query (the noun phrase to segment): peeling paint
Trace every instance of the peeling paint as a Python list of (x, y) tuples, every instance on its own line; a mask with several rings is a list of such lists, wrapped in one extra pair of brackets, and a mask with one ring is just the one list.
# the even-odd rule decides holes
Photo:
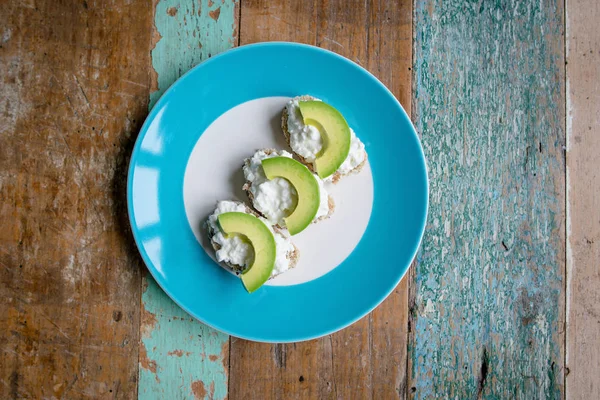
[(217, 21), (219, 18), (221, 10), (219, 6), (217, 9), (209, 11), (209, 15), (213, 20)]
[[(141, 311), (141, 334), (142, 338), (146, 338), (150, 337), (151, 333), (154, 329), (157, 323), (156, 316), (152, 313), (147, 311), (143, 303), (142, 302)], [(146, 286), (143, 292), (144, 294), (147, 290), (147, 281), (142, 285)]]
[[(207, 58), (233, 46), (231, 39), (234, 35), (236, 2), (231, 0), (225, 1), (217, 7), (213, 4), (209, 6), (209, 0), (190, 1), (181, 3), (175, 0), (162, 0), (157, 3), (155, 11), (155, 21), (156, 31), (154, 43), (157, 43), (152, 51), (152, 61), (153, 69), (157, 72), (156, 83), (156, 91), (151, 92), (150, 107), (152, 107), (161, 94), (180, 76), (191, 68)], [(177, 12), (173, 17), (166, 11), (173, 7), (177, 7)], [(198, 38), (202, 38), (202, 46)]]
[(151, 361), (148, 357), (146, 348), (144, 344), (143, 343), (140, 347), (140, 351), (139, 358), (140, 367), (151, 372), (151, 373), (155, 374), (157, 380), (158, 382), (158, 377), (156, 376), (157, 368), (156, 361), (152, 360)]
[[(155, 317), (153, 329), (145, 331), (140, 348), (140, 378), (138, 394), (140, 399), (164, 398), (165, 393), (170, 398), (192, 398), (193, 394), (191, 390), (193, 382), (200, 381), (210, 390), (212, 384), (214, 388), (214, 399), (224, 399), (227, 394), (227, 372), (226, 365), (228, 357), (228, 336), (215, 331), (192, 318), (167, 297), (151, 277), (147, 277), (149, 287), (142, 295), (144, 313)], [(206, 353), (216, 357), (206, 357)]]
[(414, 7), (413, 121), (421, 137), (430, 179), (430, 214), (421, 249), (417, 257), (414, 301), (416, 312), (411, 323), (413, 330), (410, 347), (412, 396), (417, 399), (433, 398), (445, 393), (455, 398), (561, 398), (564, 380), (552, 365), (563, 365), (563, 279), (565, 246), (564, 213), (564, 103), (563, 2), (558, 0), (539, 2), (509, 2), (417, 0)]
[(207, 393), (205, 389), (204, 385), (202, 381), (193, 381), (191, 385), (191, 389), (195, 399), (204, 399)]
[[(139, 351), (144, 354), (145, 368), (140, 369), (138, 397), (143, 399), (180, 398), (199, 398), (224, 399), (227, 395), (228, 336), (213, 330), (190, 317), (166, 296), (149, 275), (144, 280), (148, 287), (142, 292), (142, 344)], [(159, 0), (155, 7), (155, 33), (153, 37), (152, 63), (154, 75), (150, 100), (150, 109), (168, 87), (181, 75), (197, 64), (211, 56), (231, 47), (235, 18), (235, 2), (228, 0), (216, 8), (211, 0), (181, 2), (174, 0)], [(156, 362), (156, 380), (149, 368)]]

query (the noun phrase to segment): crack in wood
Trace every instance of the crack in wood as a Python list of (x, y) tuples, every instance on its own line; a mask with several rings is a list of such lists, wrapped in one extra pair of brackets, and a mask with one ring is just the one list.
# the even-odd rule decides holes
[(285, 370), (286, 364), (286, 345), (284, 344), (279, 343), (274, 345), (273, 348), (275, 362), (278, 368), (284, 368)]
[(477, 388), (478, 396), (477, 394), (478, 399), (482, 399), (483, 391), (486, 385), (489, 368), (489, 357), (487, 352), (487, 348), (484, 346), (482, 353), (480, 371), (478, 379), (478, 390)]

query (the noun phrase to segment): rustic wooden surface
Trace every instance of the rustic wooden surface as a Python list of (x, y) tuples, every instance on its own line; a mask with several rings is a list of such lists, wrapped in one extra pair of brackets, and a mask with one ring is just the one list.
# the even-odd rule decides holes
[[(143, 277), (139, 383), (138, 398), (143, 399), (186, 398), (202, 398), (221, 399), (227, 397), (229, 350), (229, 337), (194, 320), (169, 299), (148, 273)], [(155, 71), (150, 101), (150, 109), (161, 95), (177, 78), (202, 61), (233, 46), (237, 41), (237, 3), (230, 0), (214, 2), (209, 0), (193, 1), (164, 0), (157, 3), (154, 12), (154, 22), (155, 30), (151, 69)]]
[(147, 2), (134, 0), (107, 8), (101, 2), (37, 1), (4, 1), (0, 7), (0, 207), (0, 348), (0, 398), (110, 398), (134, 396), (137, 388), (139, 323), (140, 263), (130, 240), (124, 200), (126, 159), (147, 111), (149, 78), (151, 14), (138, 12), (152, 5)]
[[(260, 344), (232, 338), (230, 352), (230, 398), (273, 398), (282, 399), (303, 398), (378, 399), (404, 397), (406, 391), (407, 287), (405, 279), (396, 290), (376, 311), (345, 330), (324, 338), (306, 343), (276, 345)], [(240, 36), (241, 45), (272, 39), (296, 41), (317, 45), (337, 52), (369, 68), (402, 100), (405, 107), (410, 111), (411, 43), (411, 7), (409, 1), (387, 4), (380, 2), (366, 3), (361, 1), (320, 3), (309, 2), (242, 1)], [(255, 374), (256, 365), (261, 365), (261, 374)]]
[[(2, 228), (0, 235), (0, 398), (169, 398), (252, 399), (335, 398), (340, 399), (451, 398), (599, 398), (598, 369), (600, 363), (598, 249), (600, 239), (598, 110), (600, 103), (597, 80), (600, 37), (595, 30), (600, 10), (593, 0), (567, 1), (568, 36), (565, 43), (563, 3), (557, 0), (480, 2), (414, 0), (390, 1), (360, 1), (173, 0), (87, 1), (8, 0), (0, 9), (0, 217)], [(431, 188), (430, 217), (423, 245), (411, 274), (379, 308), (349, 328), (322, 339), (297, 344), (267, 345), (231, 338), (193, 320), (164, 295), (142, 265), (129, 233), (125, 204), (125, 174), (134, 139), (149, 108), (171, 83), (197, 63), (232, 46), (268, 40), (288, 40), (314, 44), (337, 52), (368, 68), (386, 84), (412, 114), (428, 160)], [(565, 99), (565, 44), (568, 52), (567, 95)]]
[(430, 177), (430, 212), (422, 248), (417, 258), (414, 303), (411, 309), (410, 378), (413, 397), (421, 399), (445, 396), (452, 398), (560, 398), (563, 394), (565, 229), (565, 126), (563, 4), (562, 0), (477, 2), (430, 0), (416, 0), (415, 5), (413, 120), (421, 135)]
[(567, 244), (567, 334), (566, 365), (569, 372), (566, 378), (566, 397), (573, 399), (600, 399), (600, 161), (600, 86), (598, 82), (600, 75), (600, 31), (597, 26), (600, 19), (600, 4), (593, 0), (568, 0), (567, 5), (567, 38), (566, 42), (567, 60), (566, 74), (567, 80), (567, 229), (569, 233)]

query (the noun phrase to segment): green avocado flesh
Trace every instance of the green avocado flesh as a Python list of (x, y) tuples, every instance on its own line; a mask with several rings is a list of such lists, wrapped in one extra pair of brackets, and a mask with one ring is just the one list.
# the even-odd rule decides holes
[(239, 234), (244, 236), (250, 243), (254, 250), (254, 258), (251, 264), (241, 275), (241, 279), (247, 291), (251, 293), (255, 291), (263, 285), (271, 276), (274, 266), (276, 258), (276, 244), (273, 234), (263, 222), (256, 217), (252, 215), (240, 212), (228, 212), (218, 215), (218, 222), (223, 232), (227, 235)]
[(335, 173), (340, 167), (347, 157), (350, 151), (351, 137), (350, 129), (345, 119), (339, 111), (327, 103), (320, 101), (299, 101), (299, 107), (305, 124), (315, 126), (321, 134), (323, 142), (323, 146), (314, 163), (317, 174), (323, 179), (328, 177)]
[(320, 193), (319, 186), (315, 177), (306, 166), (291, 158), (287, 157), (273, 157), (262, 160), (262, 166), (266, 176), (269, 180), (279, 177), (288, 180), (295, 189), (298, 196), (298, 200), (297, 205), (290, 215), (284, 219), (287, 227), (292, 236), (304, 230), (314, 219), (318, 211), (320, 202)]

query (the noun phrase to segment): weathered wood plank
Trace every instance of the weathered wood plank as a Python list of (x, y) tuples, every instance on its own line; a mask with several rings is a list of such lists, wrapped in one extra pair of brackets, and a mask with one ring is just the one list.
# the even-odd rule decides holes
[[(322, 339), (294, 344), (269, 345), (231, 339), (230, 398), (274, 398), (283, 399), (306, 398), (371, 398), (375, 399), (404, 397), (406, 384), (407, 302), (407, 284), (404, 280), (392, 295), (373, 313), (347, 329)], [(376, 1), (368, 2), (294, 2), (253, 0), (242, 2), (240, 37), (241, 44), (277, 39), (315, 44), (337, 52), (363, 65), (375, 73), (410, 110), (411, 46), (411, 1), (391, 2)]]
[(140, 266), (135, 249), (130, 247), (125, 200), (126, 159), (147, 109), (150, 77), (148, 73), (151, 14), (139, 11), (148, 9), (148, 2), (135, 0), (109, 7), (94, 1), (37, 1), (5, 1), (0, 9), (0, 70), (2, 74), (0, 89), (0, 296), (0, 398), (131, 398), (136, 396), (139, 316)]
[(227, 384), (229, 353), (229, 337), (195, 320), (168, 298), (151, 277), (145, 277), (149, 287), (143, 289), (143, 305), (141, 318), (142, 324), (140, 351), (140, 374), (138, 399), (178, 399), (199, 398), (222, 399), (227, 397)]
[(277, 0), (273, 1), (265, 0), (246, 0), (241, 3), (240, 24), (240, 45), (266, 41), (294, 41), (314, 45), (316, 41), (317, 29), (317, 0), (302, 1), (294, 2)]
[(567, 25), (566, 46), (568, 64), (566, 68), (567, 86), (567, 227), (568, 234), (567, 249), (567, 334), (566, 365), (569, 372), (566, 377), (566, 394), (569, 399), (596, 399), (600, 398), (600, 305), (600, 96), (598, 81), (600, 75), (600, 32), (597, 26), (600, 19), (600, 3), (592, 0), (569, 0), (566, 4)]
[(565, 226), (564, 98), (563, 2), (558, 0), (478, 2), (416, 0), (415, 19), (413, 118), (422, 138), (430, 173), (430, 215), (421, 252), (418, 257), (414, 306), (411, 311), (410, 392), (416, 398), (448, 397), (455, 398), (561, 398), (563, 393)]
[[(368, 315), (349, 327), (330, 336), (332, 356), (332, 374), (335, 399), (347, 399), (351, 398), (364, 399), (372, 398), (371, 384), (374, 371), (372, 355), (372, 334), (371, 330), (372, 316)], [(336, 52), (358, 62), (366, 62), (367, 56), (368, 24), (367, 26), (368, 3), (359, 0), (339, 1), (319, 2), (317, 14), (317, 45)]]
[[(392, 92), (398, 99), (408, 114), (411, 115), (412, 65), (412, 0), (391, 1), (377, 0), (369, 3), (367, 69), (377, 76)], [(407, 384), (408, 296), (408, 288), (411, 283), (408, 273), (392, 294), (377, 308), (370, 314), (371, 354), (373, 372), (371, 380), (372, 398), (376, 400), (383, 399), (406, 398)]]
[[(232, 338), (230, 349), (230, 399), (280, 399), (319, 398), (324, 399), (333, 398), (334, 388), (333, 383), (331, 341), (314, 341), (292, 344), (281, 344), (273, 345), (253, 342)], [(240, 45), (271, 40), (293, 40), (314, 45), (316, 41), (317, 23), (315, 1), (292, 2), (288, 1), (254, 0), (241, 1), (240, 26)]]
[[(199, 398), (222, 399), (227, 397), (229, 346), (229, 337), (194, 320), (170, 300), (148, 274), (144, 279), (144, 288), (142, 292), (142, 333), (140, 345), (140, 370), (139, 399), (168, 398), (172, 399)], [(238, 3), (231, 0), (214, 2), (210, 0), (195, 1), (161, 0), (156, 5), (154, 16), (157, 43), (152, 52), (152, 66), (156, 74), (155, 90), (151, 95), (151, 106), (177, 78), (202, 61), (237, 44), (237, 25)]]

